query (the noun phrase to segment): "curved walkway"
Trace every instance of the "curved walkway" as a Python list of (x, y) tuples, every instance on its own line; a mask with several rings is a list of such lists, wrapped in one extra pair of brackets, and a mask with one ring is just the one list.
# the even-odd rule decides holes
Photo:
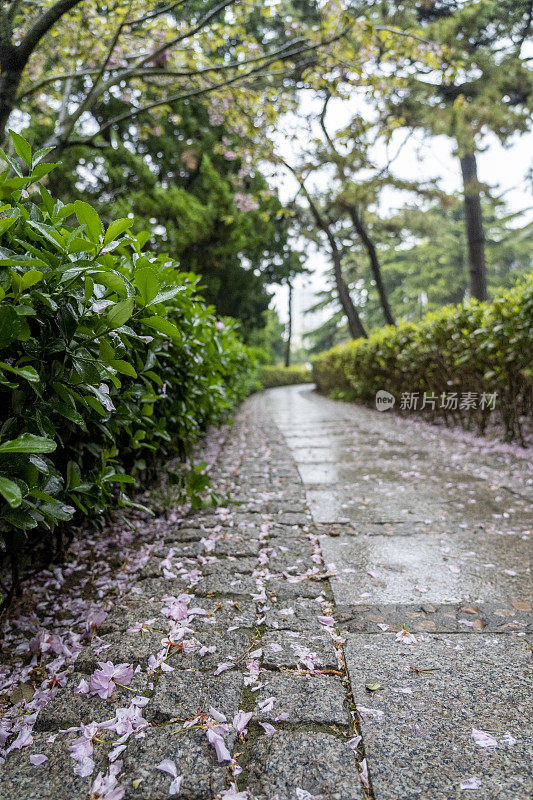
[(230, 492), (235, 503), (211, 513), (202, 511), (176, 524), (163, 519), (152, 525), (126, 590), (77, 659), (67, 684), (43, 707), (1, 769), (0, 799), (51, 800), (162, 800), (170, 795), (191, 800), (394, 800), (455, 798), (472, 789), (475, 797), (523, 800), (532, 794), (527, 725), (529, 551), (527, 514), (531, 491), (526, 462), (456, 438), (433, 428), (318, 397), (309, 387), (287, 387), (250, 398), (239, 412), (212, 476), (218, 493)]

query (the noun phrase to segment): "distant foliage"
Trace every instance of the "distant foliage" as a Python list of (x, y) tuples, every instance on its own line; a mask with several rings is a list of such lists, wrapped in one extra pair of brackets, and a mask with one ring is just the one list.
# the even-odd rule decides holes
[(288, 367), (263, 365), (260, 369), (260, 380), (263, 388), (265, 389), (273, 387), (306, 383), (310, 383), (313, 379), (311, 370), (304, 366), (300, 365)]
[[(428, 315), (419, 323), (403, 323), (397, 328), (385, 327), (366, 340), (360, 340), (336, 347), (316, 358), (313, 364), (314, 379), (320, 391), (374, 406), (376, 392), (382, 388), (395, 396), (397, 409), (402, 394), (432, 392), (439, 398), (431, 415), (442, 419), (448, 424), (459, 424), (483, 433), (491, 413), (504, 424), (506, 439), (517, 438), (522, 441), (521, 417), (530, 412), (533, 395), (533, 275), (514, 288), (497, 296), (492, 304), (483, 304), (473, 301), (454, 307), (448, 307)], [(486, 408), (452, 409), (441, 407), (440, 395), (453, 392), (472, 392), (478, 395), (497, 393), (495, 412)]]
[(24, 138), (12, 136), (20, 161), (1, 154), (9, 166), (0, 176), (0, 542), (15, 557), (32, 529), (41, 537), (74, 518), (99, 517), (111, 506), (133, 504), (126, 490), (151, 475), (162, 458), (185, 453), (207, 424), (218, 422), (253, 387), (250, 360), (229, 319), (219, 320), (198, 294), (195, 275), (180, 273), (170, 257), (146, 251), (149, 234), (129, 235), (132, 219), (116, 219), (105, 229), (96, 211), (83, 201), (62, 205), (37, 181), (53, 167), (43, 162), (46, 151), (32, 153)]

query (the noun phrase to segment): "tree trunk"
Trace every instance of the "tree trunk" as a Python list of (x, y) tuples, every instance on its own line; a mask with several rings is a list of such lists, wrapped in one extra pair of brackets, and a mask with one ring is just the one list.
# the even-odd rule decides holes
[(21, 81), (23, 68), (19, 64), (17, 48), (10, 44), (2, 43), (0, 47), (0, 140), (2, 143), (5, 138), (8, 121), (14, 107), (16, 100), (18, 88)]
[(348, 287), (342, 274), (340, 254), (333, 236), (330, 231), (327, 235), (330, 243), (334, 268), (334, 274), (338, 297), (346, 317), (350, 334), (353, 339), (361, 338), (368, 338), (366, 331), (359, 316), (359, 314), (351, 298)]
[(465, 221), (468, 246), (468, 255), (471, 295), (481, 301), (487, 300), (487, 289), (485, 255), (485, 241), (479, 185), (477, 175), (476, 155), (472, 152), (464, 154), (460, 159), (464, 190), (465, 210)]
[(289, 367), (290, 365), (291, 342), (292, 336), (292, 296), (293, 290), (292, 283), (290, 280), (288, 283), (289, 294), (288, 292), (288, 314), (287, 335), (285, 353), (285, 367)]
[(396, 322), (392, 312), (382, 278), (381, 269), (375, 246), (356, 208), (352, 206), (349, 211), (352, 222), (356, 231), (360, 237), (367, 251), (373, 275), (375, 281), (379, 296), (381, 307), (387, 324), (396, 325)]

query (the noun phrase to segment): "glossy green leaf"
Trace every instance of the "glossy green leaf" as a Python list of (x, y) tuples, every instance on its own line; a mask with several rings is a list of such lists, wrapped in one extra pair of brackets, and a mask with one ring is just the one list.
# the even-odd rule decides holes
[(13, 509), (17, 507), (22, 503), (22, 493), (19, 485), (15, 482), (3, 476), (0, 476), (0, 493)]
[(74, 204), (74, 210), (77, 218), (80, 225), (84, 225), (88, 237), (94, 242), (99, 242), (103, 229), (102, 223), (98, 214), (89, 204), (83, 201), (76, 200)]
[(0, 453), (48, 453), (52, 452), (56, 449), (57, 445), (52, 439), (47, 438), (28, 433), (24, 433), (15, 439), (4, 442), (0, 442)]

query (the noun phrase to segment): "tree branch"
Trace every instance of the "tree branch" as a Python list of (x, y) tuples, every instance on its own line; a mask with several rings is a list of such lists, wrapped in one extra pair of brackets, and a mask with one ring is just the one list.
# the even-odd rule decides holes
[[(229, 62), (225, 64), (218, 64), (208, 65), (195, 70), (176, 70), (153, 67), (149, 67), (137, 69), (133, 67), (125, 69), (123, 65), (108, 69), (108, 73), (121, 73), (113, 78), (115, 83), (124, 78), (152, 76), (190, 78), (213, 72), (221, 72), (226, 71), (262, 61), (272, 60), (275, 56), (281, 56), (287, 50), (305, 42), (304, 38), (298, 38), (271, 52), (245, 60)], [(22, 100), (38, 91), (45, 86), (58, 81), (64, 81), (69, 79), (99, 74), (100, 69), (96, 68), (57, 74), (43, 79), (34, 84), (19, 95), (17, 99)], [(312, 47), (308, 46), (294, 53), (297, 54)]]
[(57, 2), (41, 15), (23, 38), (17, 49), (22, 64), (26, 63), (32, 54), (39, 42), (48, 32), (58, 20), (81, 2), (81, 0), (57, 0)]
[(198, 23), (186, 32), (175, 37), (147, 55), (139, 60), (134, 66), (139, 67), (152, 60), (165, 51), (172, 48), (179, 42), (191, 37), (204, 28), (207, 23), (221, 11), (230, 5), (234, 4), (238, 0), (224, 0), (202, 17)]
[[(232, 85), (253, 75), (261, 77), (272, 74), (264, 71), (278, 58), (273, 58), (270, 62), (254, 67), (243, 74), (239, 74), (223, 81), (183, 93), (177, 93), (165, 97), (141, 107), (131, 109), (109, 120), (90, 136), (72, 142), (77, 145), (90, 142), (103, 133), (113, 127), (128, 119), (133, 119), (147, 111), (172, 103), (204, 95), (221, 88)], [(47, 146), (64, 147), (70, 144), (65, 141), (58, 140), (53, 138)], [(304, 52), (310, 48), (304, 47), (293, 51), (288, 51), (284, 58)], [(79, 116), (78, 109), (72, 119), (70, 129)], [(108, 88), (105, 84), (101, 89), (100, 94)], [(116, 81), (112, 80), (109, 87), (115, 85)]]

